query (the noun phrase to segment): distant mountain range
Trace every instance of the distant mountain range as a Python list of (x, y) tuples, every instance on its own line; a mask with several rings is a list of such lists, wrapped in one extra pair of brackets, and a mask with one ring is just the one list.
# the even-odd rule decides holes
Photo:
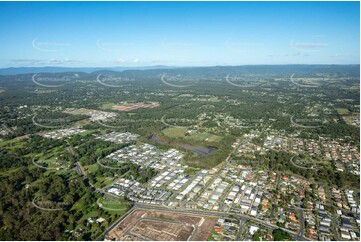
[(72, 73), (76, 72), (81, 73), (85, 73), (92, 75), (103, 73), (121, 72), (134, 78), (152, 77), (156, 77), (163, 73), (173, 75), (204, 75), (216, 77), (223, 77), (228, 74), (262, 74), (277, 75), (281, 74), (286, 75), (306, 73), (327, 73), (331, 75), (343, 73), (346, 73), (352, 76), (360, 76), (360, 64), (346, 65), (301, 65), (252, 65), (230, 66), (191, 67), (180, 67), (157, 65), (158, 66), (135, 67), (66, 67), (13, 67), (0, 69), (0, 75), (10, 75), (44, 73)]
[(101, 71), (105, 70), (114, 71), (137, 70), (163, 69), (169, 69), (174, 68), (176, 67), (158, 65), (157, 66), (135, 67), (73, 67), (75, 68), (69, 67), (54, 67), (50, 66), (44, 67), (16, 67), (4, 68), (0, 69), (0, 75), (16, 75), (20, 74), (41, 73), (52, 73), (75, 72), (80, 72), (91, 73), (97, 71)]

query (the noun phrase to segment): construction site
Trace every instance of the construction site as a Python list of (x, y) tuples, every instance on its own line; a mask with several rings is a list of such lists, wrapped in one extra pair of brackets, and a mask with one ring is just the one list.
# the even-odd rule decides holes
[(108, 234), (108, 239), (113, 240), (129, 241), (146, 240), (169, 241), (206, 241), (216, 222), (216, 217), (206, 217), (199, 215), (197, 215), (157, 210), (136, 209), (123, 218)]

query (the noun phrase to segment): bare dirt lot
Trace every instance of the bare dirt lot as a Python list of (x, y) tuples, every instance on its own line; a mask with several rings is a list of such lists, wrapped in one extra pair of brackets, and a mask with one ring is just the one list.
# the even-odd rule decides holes
[(122, 220), (118, 226), (108, 233), (108, 239), (123, 240), (143, 240), (178, 241), (195, 240), (202, 241), (207, 240), (217, 219), (213, 217), (206, 217), (199, 215), (195, 215), (172, 212), (155, 210), (149, 210), (137, 209)]
[(183, 241), (187, 240), (194, 230), (194, 229), (191, 225), (187, 225), (180, 222), (161, 221), (157, 220), (146, 220), (142, 219), (132, 228), (131, 233), (135, 235), (139, 235), (140, 238), (144, 238), (152, 240), (171, 241)]
[(115, 105), (111, 108), (114, 110), (123, 111), (129, 111), (134, 110), (140, 108), (154, 108), (160, 105), (156, 102), (149, 103), (139, 102), (140, 103), (135, 103), (124, 105)]

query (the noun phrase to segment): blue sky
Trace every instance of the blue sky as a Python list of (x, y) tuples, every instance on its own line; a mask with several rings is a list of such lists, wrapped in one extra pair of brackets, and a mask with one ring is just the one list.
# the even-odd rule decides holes
[(35, 66), (138, 66), (161, 65), (184, 66), (239, 65), (252, 64), (359, 64), (360, 43), (359, 2), (131, 2), (60, 2), (56, 3), (0, 2), (0, 29), (0, 67)]

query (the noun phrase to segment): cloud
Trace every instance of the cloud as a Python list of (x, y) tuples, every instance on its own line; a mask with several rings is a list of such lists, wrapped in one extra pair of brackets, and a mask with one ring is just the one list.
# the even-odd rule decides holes
[(44, 61), (39, 59), (14, 59), (9, 61), (11, 62), (11, 63), (17, 66), (31, 66), (44, 64)]
[(10, 60), (10, 65), (17, 66), (27, 67), (28, 66), (35, 66), (54, 65), (72, 65), (76, 64), (83, 63), (83, 62), (79, 60), (71, 59), (66, 57), (63, 59), (52, 58), (48, 60), (38, 59), (16, 59)]
[(70, 65), (82, 63), (81, 61), (72, 59), (66, 57), (63, 59), (52, 58), (48, 60), (48, 64), (60, 65), (64, 65), (65, 64)]
[(309, 48), (323, 48), (328, 46), (327, 44), (321, 43), (303, 42), (305, 43), (296, 43), (295, 45), (296, 47)]
[(119, 58), (115, 61), (118, 63), (125, 63), (126, 61), (126, 60), (122, 58)]
[(327, 43), (315, 42), (296, 42), (293, 38), (290, 42), (290, 47), (298, 51), (315, 51), (328, 47), (328, 45)]

